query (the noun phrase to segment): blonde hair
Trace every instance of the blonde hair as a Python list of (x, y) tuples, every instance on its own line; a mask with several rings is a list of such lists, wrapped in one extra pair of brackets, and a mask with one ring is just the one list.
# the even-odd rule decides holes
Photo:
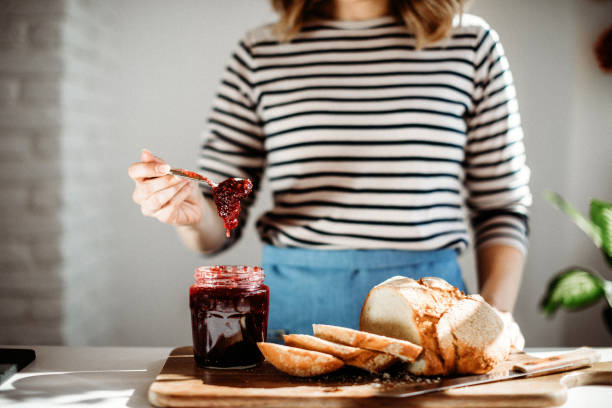
[[(462, 13), (469, 0), (389, 0), (392, 13), (404, 22), (409, 30), (415, 35), (417, 48), (436, 42), (446, 37), (451, 31), (454, 17)], [(288, 41), (298, 33), (305, 22), (312, 18), (322, 14), (325, 7), (329, 7), (331, 0), (271, 0), (273, 8), (280, 13), (280, 19), (276, 26), (280, 39)]]

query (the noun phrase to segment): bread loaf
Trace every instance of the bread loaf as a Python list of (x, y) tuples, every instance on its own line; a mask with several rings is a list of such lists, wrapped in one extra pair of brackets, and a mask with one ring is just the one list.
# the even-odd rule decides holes
[(423, 351), (419, 358), (408, 367), (412, 373), (418, 375), (446, 375), (457, 372), (462, 373), (480, 373), (488, 371), (507, 356), (509, 351), (509, 342), (505, 341), (505, 334), (501, 320), (490, 306), (481, 297), (468, 297), (456, 288), (439, 278), (424, 278), (417, 281), (403, 277), (394, 277), (373, 288), (368, 295), (362, 308), (359, 328), (364, 331), (405, 340), (423, 346)]

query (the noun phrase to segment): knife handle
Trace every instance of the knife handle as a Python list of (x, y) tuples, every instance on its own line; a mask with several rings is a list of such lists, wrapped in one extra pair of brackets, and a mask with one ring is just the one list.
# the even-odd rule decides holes
[(576, 350), (562, 354), (534, 360), (514, 365), (513, 370), (529, 374), (537, 371), (538, 374), (555, 372), (572, 370), (573, 369), (590, 365), (600, 360), (600, 353), (593, 349), (588, 347), (582, 347)]

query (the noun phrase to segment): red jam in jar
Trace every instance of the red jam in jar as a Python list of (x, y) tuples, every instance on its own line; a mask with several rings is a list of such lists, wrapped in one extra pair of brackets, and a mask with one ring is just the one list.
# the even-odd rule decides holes
[(197, 364), (202, 367), (211, 368), (244, 368), (253, 367), (264, 359), (255, 343), (266, 341), (269, 301), (269, 288), (264, 283), (264, 269), (256, 266), (204, 266), (196, 269), (195, 282), (190, 288), (190, 302), (194, 355)]

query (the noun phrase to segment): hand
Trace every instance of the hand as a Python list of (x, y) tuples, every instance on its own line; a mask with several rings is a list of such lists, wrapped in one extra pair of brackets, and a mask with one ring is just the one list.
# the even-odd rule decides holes
[(147, 150), (143, 150), (141, 154), (141, 161), (130, 165), (128, 172), (130, 177), (134, 180), (136, 185), (132, 196), (135, 203), (139, 204), (143, 215), (153, 217), (164, 223), (172, 225), (197, 225), (202, 219), (204, 205), (204, 200), (195, 182), (167, 174), (170, 166)]
[(504, 325), (504, 329), (506, 333), (510, 338), (511, 352), (520, 351), (524, 350), (525, 339), (521, 331), (519, 326), (514, 319), (510, 312), (504, 312), (497, 310), (499, 309), (494, 308), (498, 315), (501, 319)]

